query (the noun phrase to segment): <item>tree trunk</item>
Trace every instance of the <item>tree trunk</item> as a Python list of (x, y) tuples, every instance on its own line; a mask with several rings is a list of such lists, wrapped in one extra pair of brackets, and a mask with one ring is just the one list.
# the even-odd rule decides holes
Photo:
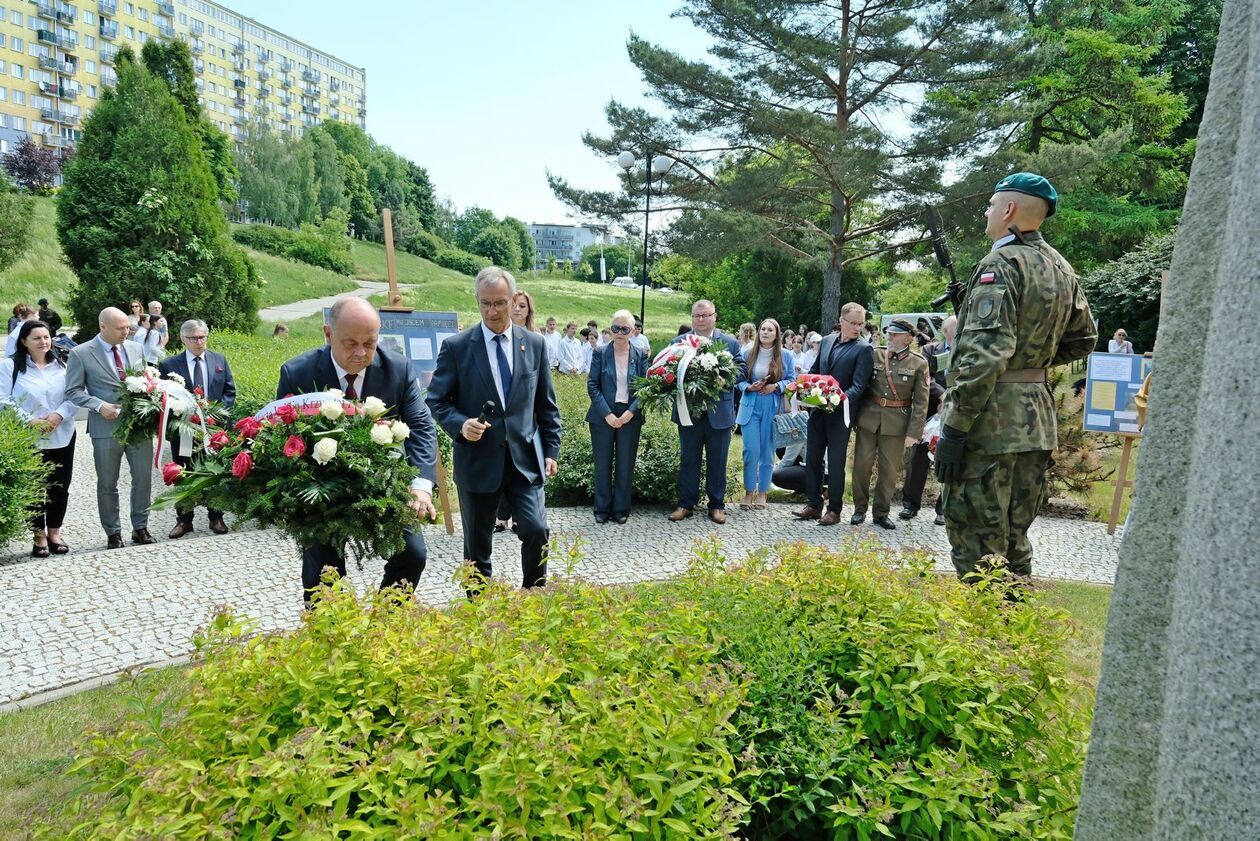
[(821, 318), (820, 333), (827, 334), (838, 317), (842, 300), (842, 278), (845, 223), (847, 207), (845, 197), (838, 190), (833, 190), (831, 197), (830, 225), (831, 243), (827, 264), (824, 269), (824, 279), (820, 314)]

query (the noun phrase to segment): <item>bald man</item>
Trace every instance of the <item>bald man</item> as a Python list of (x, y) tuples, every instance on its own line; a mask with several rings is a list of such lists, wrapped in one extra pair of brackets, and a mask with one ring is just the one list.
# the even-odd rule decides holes
[[(372, 396), (381, 399), (389, 409), (384, 417), (404, 421), (411, 430), (405, 445), (406, 458), (421, 474), (411, 484), (409, 505), (422, 519), (435, 516), (431, 493), (436, 480), (437, 443), (435, 426), (429, 409), (421, 398), (418, 382), (409, 360), (378, 346), (381, 323), (377, 310), (361, 298), (340, 298), (332, 307), (324, 331), (326, 345), (300, 355), (282, 365), (276, 397), (339, 388), (348, 399), (360, 401)], [(381, 588), (392, 586), (415, 587), (427, 561), (427, 549), (420, 530), (407, 529), (404, 549), (386, 561)], [(332, 568), (340, 576), (346, 575), (344, 547), (315, 544), (303, 547), (303, 597), (308, 606), (326, 568)]]
[(117, 402), (122, 382), (129, 371), (141, 369), (145, 365), (142, 345), (126, 339), (129, 329), (128, 317), (122, 310), (108, 306), (98, 316), (98, 336), (71, 349), (67, 362), (66, 377), (66, 398), (77, 406), (89, 410), (88, 431), (92, 442), (97, 482), (98, 515), (107, 538), (107, 549), (116, 549), (124, 546), (121, 530), (118, 484), (124, 454), (131, 472), (130, 513), (133, 544), (142, 545), (156, 542), (148, 530), (148, 517), (151, 494), (153, 443), (151, 439), (124, 447), (116, 436), (120, 409)]
[(936, 451), (937, 478), (942, 482), (943, 510), (956, 572), (966, 582), (989, 569), (991, 556), (1003, 557), (1008, 571), (1024, 580), (1032, 576), (1032, 548), (1026, 535), (1042, 504), (1051, 454), (1057, 445), (1055, 400), (1048, 381), (1048, 369), (1087, 356), (1098, 337), (1090, 309), (1072, 266), (1041, 236), (1040, 226), (1057, 208), (1058, 193), (1044, 176), (1017, 172), (997, 182), (986, 212), (986, 235), (995, 243), (969, 279), (958, 313), (957, 332), (941, 412), (942, 428)]

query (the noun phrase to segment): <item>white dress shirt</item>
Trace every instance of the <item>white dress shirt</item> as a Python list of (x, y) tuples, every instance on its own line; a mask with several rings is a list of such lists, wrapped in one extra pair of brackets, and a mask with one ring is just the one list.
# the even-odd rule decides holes
[(41, 369), (28, 358), (26, 369), (13, 381), (14, 360), (9, 358), (0, 362), (0, 405), (12, 406), (23, 421), (42, 418), (55, 412), (63, 419), (56, 429), (40, 437), (39, 444), (40, 449), (58, 449), (68, 445), (75, 432), (75, 415), (78, 408), (65, 398), (65, 367), (57, 362), (49, 362)]
[[(494, 384), (500, 399), (500, 404), (506, 411), (507, 397), (501, 379), (495, 337), (500, 334), (495, 333), (482, 321), (481, 325), (485, 347)], [(503, 351), (509, 371), (514, 373), (514, 356), (512, 348), (512, 336), (511, 327), (504, 331)]]
[(597, 348), (588, 342), (584, 342), (582, 349), (582, 365), (580, 371), (583, 373), (589, 373), (593, 356), (593, 351)]
[(558, 366), (559, 360), (560, 344), (561, 334), (557, 331), (549, 333), (543, 331), (542, 335), (546, 344), (549, 366), (554, 369)]
[(18, 323), (16, 327), (9, 333), (6, 344), (5, 355), (7, 358), (11, 358), (15, 355), (17, 346), (18, 336), (25, 323), (24, 321)]
[(566, 335), (560, 339), (558, 355), (558, 368), (561, 373), (572, 374), (579, 372), (582, 365), (582, 343)]
[[(195, 372), (194, 361), (200, 358), (201, 370), (203, 381), (203, 387), (208, 393), (210, 374), (207, 360), (204, 353), (202, 357), (196, 357), (191, 351), (186, 350), (185, 354), (188, 373), (188, 380), (186, 384), (187, 389), (190, 391), (195, 387)], [(336, 364), (334, 360), (334, 368)]]
[[(337, 376), (340, 390), (345, 392), (349, 384), (347, 380), (347, 372), (336, 361), (335, 356), (330, 352), (330, 360)], [(422, 477), (416, 477), (411, 482), (410, 489), (414, 491), (418, 490), (431, 495), (434, 483), (430, 480)], [(368, 369), (364, 369), (356, 375), (353, 384), (356, 397), (353, 399), (360, 401), (364, 400), (363, 391), (365, 377)], [(206, 363), (203, 358), (203, 375), (207, 378), (207, 385), (209, 376), (208, 371), (204, 367)], [(190, 378), (192, 375), (191, 354), (187, 354), (190, 358), (189, 365)], [(189, 388), (193, 387), (190, 380)]]
[(644, 354), (651, 358), (651, 353), (649, 340), (647, 338), (642, 332), (639, 335), (630, 337), (630, 343), (635, 347), (644, 352)]

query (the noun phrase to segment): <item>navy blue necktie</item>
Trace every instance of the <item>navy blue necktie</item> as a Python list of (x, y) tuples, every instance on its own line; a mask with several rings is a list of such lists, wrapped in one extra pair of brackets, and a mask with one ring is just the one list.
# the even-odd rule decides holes
[(506, 341), (504, 334), (497, 334), (495, 337), (497, 361), (500, 374), (500, 381), (503, 393), (503, 407), (506, 412), (508, 398), (510, 394), (512, 379), (512, 371), (508, 363), (504, 348)]

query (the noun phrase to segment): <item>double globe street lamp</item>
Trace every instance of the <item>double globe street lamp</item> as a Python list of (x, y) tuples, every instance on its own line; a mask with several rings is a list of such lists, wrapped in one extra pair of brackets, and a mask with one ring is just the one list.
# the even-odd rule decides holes
[[(663, 155), (652, 156), (648, 152), (645, 156), (645, 161), (650, 160), (650, 165), (645, 166), (645, 220), (644, 231), (641, 291), (641, 303), (640, 322), (645, 321), (645, 308), (646, 290), (649, 283), (649, 237), (650, 202), (654, 174), (661, 181), (674, 163), (673, 159)], [(637, 161), (633, 152), (623, 151), (617, 155), (617, 163), (628, 174)]]

